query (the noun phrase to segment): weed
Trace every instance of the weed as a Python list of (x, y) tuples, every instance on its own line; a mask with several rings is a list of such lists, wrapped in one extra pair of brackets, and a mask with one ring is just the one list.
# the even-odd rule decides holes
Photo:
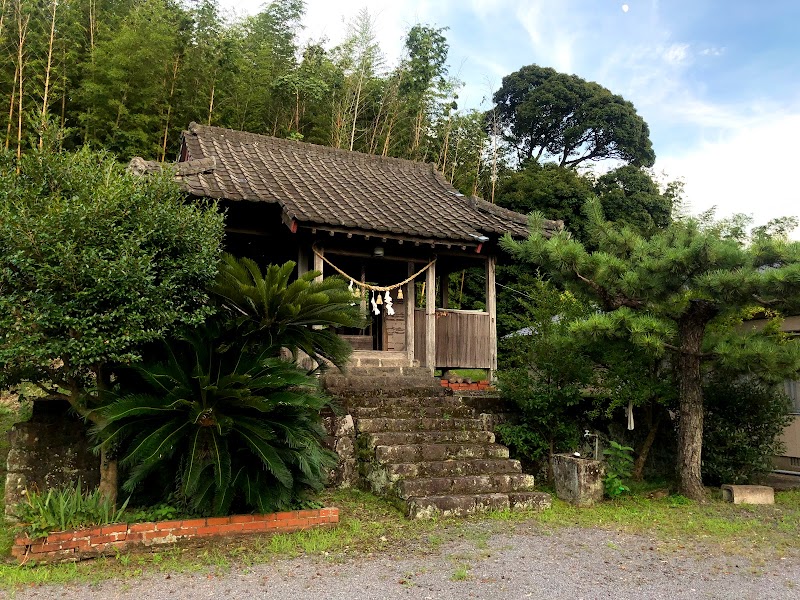
[(451, 576), (451, 581), (466, 581), (469, 577), (469, 569), (467, 565), (459, 565), (455, 570)]

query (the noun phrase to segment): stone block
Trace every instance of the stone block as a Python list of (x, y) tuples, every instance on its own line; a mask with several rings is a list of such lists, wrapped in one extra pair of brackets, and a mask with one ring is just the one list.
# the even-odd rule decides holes
[(735, 485), (727, 484), (721, 486), (722, 493), (724, 501), (736, 504), (774, 504), (774, 490), (772, 487), (756, 485)]
[(602, 501), (604, 488), (603, 481), (605, 474), (605, 466), (602, 462), (566, 454), (555, 454), (552, 460), (555, 487), (557, 497), (578, 506), (587, 507)]

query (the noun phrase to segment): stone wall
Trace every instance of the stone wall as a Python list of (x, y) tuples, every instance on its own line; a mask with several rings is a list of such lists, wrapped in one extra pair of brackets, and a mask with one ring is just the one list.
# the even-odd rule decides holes
[(68, 403), (62, 400), (47, 399), (34, 401), (32, 416), (28, 422), (15, 424), (8, 434), (10, 448), (8, 456), (5, 495), (6, 514), (11, 516), (13, 507), (24, 498), (23, 492), (27, 489), (45, 490), (66, 485), (73, 485), (80, 479), (86, 489), (96, 488), (99, 483), (99, 457), (92, 452), (92, 445), (87, 436), (87, 428), (84, 422), (72, 414)]

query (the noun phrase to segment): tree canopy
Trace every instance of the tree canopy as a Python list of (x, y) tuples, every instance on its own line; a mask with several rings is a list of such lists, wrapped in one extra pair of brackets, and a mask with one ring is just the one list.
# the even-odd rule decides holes
[(516, 152), (518, 161), (534, 159), (538, 161), (553, 160), (563, 167), (576, 166), (587, 161), (616, 159), (635, 166), (651, 167), (655, 160), (647, 124), (637, 113), (633, 104), (596, 83), (533, 64), (525, 67), (503, 78), (501, 88), (492, 96), (496, 106), (487, 115), (490, 130), (493, 130), (495, 119), (504, 140)]
[(138, 362), (144, 344), (159, 339), (180, 325), (201, 323), (211, 311), (206, 286), (216, 274), (223, 229), (223, 216), (212, 206), (188, 202), (169, 176), (135, 177), (109, 155), (85, 148), (75, 153), (32, 150), (17, 162), (8, 151), (0, 157), (0, 390), (26, 379), (42, 385), (49, 394), (67, 399), (78, 414), (88, 418), (108, 385), (112, 365)]
[(800, 345), (769, 328), (762, 332), (742, 333), (734, 327), (746, 312), (761, 307), (773, 311), (796, 310), (800, 304), (800, 243), (777, 237), (759, 236), (748, 244), (728, 235), (725, 227), (689, 219), (678, 220), (647, 238), (630, 227), (615, 228), (605, 221), (597, 200), (588, 205), (590, 236), (599, 249), (591, 253), (567, 232), (558, 233), (547, 239), (541, 233), (541, 214), (533, 219), (530, 238), (520, 243), (506, 238), (503, 245), (519, 260), (537, 265), (555, 281), (595, 301), (601, 310), (571, 326), (574, 335), (627, 339), (642, 350), (658, 355), (667, 355), (673, 363), (678, 377), (679, 405), (678, 475), (680, 492), (694, 499), (704, 499), (701, 475), (703, 423), (702, 364), (710, 362), (732, 373), (758, 373), (761, 377), (777, 379), (796, 375), (800, 369)]

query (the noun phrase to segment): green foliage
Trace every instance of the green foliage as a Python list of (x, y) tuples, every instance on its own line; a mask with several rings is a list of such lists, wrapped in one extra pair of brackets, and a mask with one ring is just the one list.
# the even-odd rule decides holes
[(588, 309), (569, 294), (561, 294), (550, 284), (542, 280), (537, 280), (525, 289), (527, 297), (519, 297), (517, 309), (508, 316), (510, 329), (516, 332), (508, 335), (500, 341), (500, 363), (504, 366), (498, 373), (499, 386), (503, 396), (516, 404), (521, 414), (520, 424), (501, 424), (497, 430), (503, 442), (511, 447), (515, 455), (535, 471), (543, 469), (552, 453), (570, 450), (577, 445), (580, 434), (578, 414), (583, 397), (583, 389), (593, 377), (592, 364), (580, 352), (576, 352), (568, 334), (567, 322)]
[(633, 448), (628, 446), (624, 446), (613, 440), (611, 440), (608, 447), (603, 452), (606, 464), (606, 474), (604, 478), (604, 486), (605, 494), (610, 498), (616, 498), (622, 494), (630, 492), (630, 488), (623, 481), (630, 478), (633, 470)]
[(64, 531), (120, 522), (127, 507), (127, 500), (118, 509), (107, 499), (102, 496), (99, 490), (82, 490), (80, 480), (75, 486), (51, 489), (44, 493), (27, 489), (26, 500), (14, 508), (14, 513), (20, 522), (20, 530), (32, 538), (43, 537), (54, 531)]
[(142, 344), (159, 339), (179, 325), (200, 323), (212, 312), (205, 286), (215, 276), (223, 226), (222, 216), (212, 207), (188, 202), (168, 175), (142, 178), (131, 175), (109, 155), (85, 148), (74, 153), (45, 150), (29, 152), (17, 165), (9, 153), (0, 155), (0, 363), (0, 389), (24, 379), (54, 383), (69, 391), (73, 402), (85, 402), (87, 389), (103, 382), (106, 376), (97, 377), (109, 364), (140, 361)]
[(299, 349), (323, 366), (326, 360), (340, 367), (345, 365), (351, 351), (350, 346), (333, 331), (332, 327), (363, 327), (364, 319), (359, 306), (353, 303), (352, 294), (341, 277), (329, 277), (317, 282), (318, 271), (309, 272), (290, 282), (296, 264), (290, 261), (281, 266), (270, 265), (264, 274), (253, 260), (246, 258), (239, 259), (226, 253), (220, 264), (219, 274), (211, 290), (221, 299), (222, 305), (232, 320), (236, 336), (266, 346), (266, 351), (277, 355), (282, 347), (290, 349), (296, 358)]
[(772, 470), (772, 457), (781, 454), (783, 450), (779, 437), (783, 429), (791, 421), (789, 400), (778, 387), (751, 377), (733, 378), (725, 374), (711, 378), (704, 387), (706, 414), (704, 424), (703, 475), (706, 483), (712, 485), (750, 483), (756, 477)]
[(655, 160), (647, 124), (637, 113), (632, 104), (598, 84), (536, 65), (529, 65), (503, 78), (501, 87), (493, 96), (495, 107), (489, 117), (498, 119), (506, 141), (516, 152), (519, 161), (553, 158), (561, 166), (575, 166), (586, 161), (614, 158), (636, 166), (652, 166)]
[(226, 343), (219, 325), (212, 323), (169, 344), (165, 360), (137, 367), (136, 371), (141, 379), (141, 391), (123, 396), (99, 410), (101, 422), (106, 423), (99, 431), (105, 445), (121, 444), (124, 449), (120, 464), (130, 469), (123, 488), (131, 492), (155, 471), (166, 470), (177, 473), (178, 493), (192, 509), (207, 514), (226, 514), (233, 506), (267, 512), (288, 508), (309, 489), (320, 490), (330, 469), (335, 463), (335, 456), (320, 445), (323, 434), (318, 412), (329, 403), (318, 392), (315, 381), (291, 363), (273, 357), (272, 348), (250, 349)]

